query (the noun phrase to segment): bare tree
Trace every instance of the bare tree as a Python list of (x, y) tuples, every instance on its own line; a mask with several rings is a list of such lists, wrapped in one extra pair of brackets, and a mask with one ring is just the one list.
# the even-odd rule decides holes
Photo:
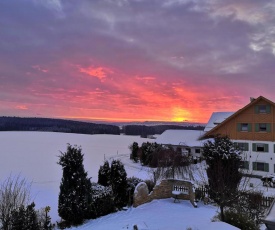
[(160, 151), (159, 150), (157, 157), (158, 158), (157, 167), (153, 172), (154, 182), (156, 183), (157, 180), (166, 179), (170, 178), (171, 179), (193, 179), (191, 169), (190, 171), (190, 166), (191, 162), (188, 156), (183, 155), (179, 152), (177, 152), (172, 149), (164, 149)]
[(12, 212), (15, 210), (19, 209), (19, 207), (27, 205), (30, 200), (30, 190), (31, 184), (26, 181), (27, 180), (23, 178), (22, 179), (20, 175), (14, 176), (10, 175), (0, 186), (0, 225), (1, 229), (6, 230), (10, 230), (11, 228), (11, 224)]

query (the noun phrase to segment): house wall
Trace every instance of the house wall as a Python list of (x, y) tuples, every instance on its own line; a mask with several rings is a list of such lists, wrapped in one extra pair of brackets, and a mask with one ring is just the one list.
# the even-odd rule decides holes
[[(247, 161), (248, 163), (248, 169), (246, 173), (255, 175), (264, 176), (270, 174), (275, 174), (275, 151), (274, 142), (260, 141), (240, 140), (232, 140), (233, 142), (238, 143), (247, 143), (248, 145), (248, 149), (247, 151), (243, 151), (242, 156), (243, 161)], [(257, 144), (259, 143), (267, 145), (268, 145), (268, 151), (264, 152), (255, 151), (255, 148), (253, 151), (253, 145)], [(255, 168), (255, 164), (260, 165), (264, 164), (264, 168), (258, 167)], [(254, 168), (253, 166), (254, 163)]]
[[(250, 106), (245, 109), (239, 114), (231, 119), (215, 130), (211, 131), (211, 135), (215, 135), (219, 134), (226, 135), (230, 137), (230, 139), (241, 140), (264, 141), (268, 141), (275, 142), (275, 109), (273, 104), (269, 104), (266, 100), (261, 99), (254, 105)], [(260, 123), (265, 123), (270, 124), (270, 131), (266, 132), (256, 132), (256, 124)], [(270, 111), (267, 113), (255, 113), (255, 106), (259, 106), (261, 105), (266, 105), (270, 107)], [(242, 131), (238, 130), (238, 124), (242, 123), (248, 123), (252, 126), (250, 131)]]
[[(243, 152), (243, 160), (248, 162), (249, 166), (248, 173), (251, 173), (255, 175), (263, 176), (271, 173), (275, 173), (275, 153), (274, 149), (275, 139), (275, 108), (274, 103), (270, 103), (270, 101), (260, 98), (257, 102), (252, 103), (241, 110), (237, 112), (235, 116), (234, 115), (215, 129), (210, 131), (212, 136), (220, 134), (229, 136), (229, 138), (235, 142), (244, 143), (248, 143), (248, 150)], [(240, 128), (242, 123), (246, 123), (250, 125), (249, 130), (243, 132)], [(268, 124), (269, 128), (264, 131), (260, 131), (259, 124), (263, 123)], [(259, 144), (265, 146), (265, 151), (256, 151), (258, 150), (252, 147)], [(259, 112), (259, 106), (266, 106), (267, 109), (266, 112)]]

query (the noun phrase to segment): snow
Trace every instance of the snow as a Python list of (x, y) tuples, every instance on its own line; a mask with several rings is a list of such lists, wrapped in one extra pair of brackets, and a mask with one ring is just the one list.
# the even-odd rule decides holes
[(200, 203), (198, 204), (198, 208), (194, 208), (190, 202), (191, 201), (180, 200), (180, 203), (174, 203), (174, 198), (167, 198), (169, 199), (155, 200), (151, 202), (140, 206), (136, 208), (130, 208), (126, 211), (121, 211), (93, 220), (88, 221), (82, 226), (74, 228), (70, 228), (70, 230), (88, 230), (92, 229), (101, 230), (107, 230), (111, 229), (116, 230), (121, 230), (128, 229), (132, 230), (134, 225), (137, 225), (139, 230), (165, 230), (169, 229), (178, 230), (185, 230), (189, 228), (193, 230), (237, 230), (238, 228), (232, 226), (222, 222), (212, 222), (211, 220), (217, 213), (217, 207)]
[[(82, 153), (84, 153), (84, 165), (89, 177), (92, 177), (92, 181), (97, 182), (97, 176), (100, 165), (103, 165), (104, 159), (113, 158), (118, 158), (122, 155), (126, 155), (129, 158), (130, 151), (128, 147), (135, 141), (140, 145), (145, 142), (153, 140), (142, 138), (136, 136), (104, 135), (91, 135), (73, 134), (46, 132), (0, 132), (1, 159), (0, 166), (0, 181), (4, 181), (10, 174), (14, 175), (21, 174), (21, 177), (25, 178), (32, 183), (31, 192), (37, 208), (51, 206), (50, 216), (54, 222), (60, 220), (57, 211), (59, 188), (62, 175), (62, 167), (56, 163), (61, 152), (66, 152), (68, 142), (72, 145), (77, 145), (82, 147)], [(142, 170), (135, 167), (131, 168), (131, 163), (128, 176), (136, 176), (141, 175), (141, 179), (149, 177), (147, 171), (138, 172)]]
[(204, 133), (203, 131), (193, 130), (165, 130), (161, 135), (157, 137), (156, 142), (159, 144), (164, 144), (169, 145), (167, 144), (176, 145), (182, 145), (192, 147), (199, 147), (204, 145), (202, 144), (206, 141), (198, 141), (199, 137), (201, 137)]
[(233, 112), (213, 112), (204, 130), (206, 132), (210, 131), (213, 128), (218, 124), (222, 122), (226, 119), (233, 114), (235, 113)]
[[(10, 174), (15, 175), (19, 173), (23, 177), (32, 182), (32, 197), (36, 204), (36, 208), (41, 208), (49, 205), (51, 208), (50, 215), (54, 222), (60, 220), (58, 216), (57, 210), (59, 187), (62, 174), (62, 167), (56, 163), (61, 152), (66, 151), (68, 144), (81, 146), (84, 154), (84, 162), (85, 170), (95, 183), (97, 180), (97, 175), (100, 165), (103, 165), (105, 159), (120, 159), (123, 163), (128, 177), (135, 176), (142, 179), (151, 179), (152, 170), (148, 168), (132, 162), (129, 158), (130, 151), (128, 147), (135, 141), (139, 143), (139, 147), (143, 142), (154, 142), (154, 140), (141, 138), (136, 136), (112, 135), (91, 135), (39, 132), (0, 132), (1, 159), (0, 166), (0, 182), (6, 179)], [(131, 208), (126, 211), (122, 211), (89, 221), (84, 225), (78, 228), (79, 230), (92, 229), (124, 229), (131, 228), (136, 224), (141, 229), (181, 229), (185, 230), (190, 227), (194, 230), (203, 229), (228, 229), (232, 230), (236, 228), (220, 222), (211, 222), (211, 219), (216, 215), (217, 207), (198, 203), (198, 208), (194, 208), (189, 201), (185, 201), (175, 204), (172, 199), (166, 199), (162, 200), (155, 200), (151, 202), (135, 208)], [(262, 189), (265, 195), (275, 195), (275, 188), (270, 188), (262, 187), (260, 179), (252, 178), (251, 182), (254, 188)], [(192, 166), (196, 168), (205, 168), (200, 164)], [(202, 177), (198, 169), (198, 180)]]

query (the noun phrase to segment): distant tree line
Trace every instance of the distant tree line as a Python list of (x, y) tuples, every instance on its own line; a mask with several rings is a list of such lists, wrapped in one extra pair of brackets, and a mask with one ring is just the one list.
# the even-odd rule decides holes
[(39, 118), (31, 118), (9, 117), (0, 117), (0, 131), (40, 131), (57, 132), (70, 133), (93, 134), (114, 134), (119, 135), (120, 131), (119, 127), (114, 125), (100, 124), (68, 120), (61, 119)]
[(202, 130), (206, 127), (202, 126), (194, 126), (190, 125), (186, 126), (174, 125), (157, 125), (153, 126), (139, 125), (125, 125), (127, 126), (123, 126), (122, 131), (124, 133), (127, 135), (139, 135), (143, 137), (147, 137), (148, 135), (161, 134), (165, 131), (169, 129), (186, 130)]

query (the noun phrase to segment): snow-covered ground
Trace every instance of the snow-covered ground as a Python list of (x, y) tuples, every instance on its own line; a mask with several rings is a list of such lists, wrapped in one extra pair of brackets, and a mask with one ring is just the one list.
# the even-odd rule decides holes
[[(68, 144), (81, 146), (84, 154), (84, 165), (86, 170), (93, 181), (97, 182), (97, 177), (99, 166), (103, 164), (104, 159), (126, 155), (128, 159), (130, 151), (128, 147), (135, 141), (140, 144), (146, 141), (153, 141), (150, 139), (146, 139), (135, 136), (103, 135), (91, 135), (73, 134), (46, 132), (0, 132), (1, 159), (0, 164), (0, 181), (5, 180), (10, 174), (15, 175), (19, 174), (32, 183), (32, 197), (36, 204), (36, 208), (46, 207), (48, 205), (52, 208), (50, 213), (52, 220), (56, 221), (60, 219), (57, 212), (59, 187), (62, 175), (62, 169), (57, 163), (60, 151), (65, 152)], [(129, 176), (138, 176), (142, 178), (148, 178), (148, 173), (141, 171), (141, 167), (137, 168), (130, 165), (126, 169)]]
[[(96, 182), (99, 166), (103, 164), (104, 159), (119, 158), (124, 164), (128, 177), (134, 176), (144, 179), (151, 179), (152, 175), (151, 170), (138, 164), (132, 162), (129, 158), (130, 149), (127, 147), (135, 141), (140, 144), (147, 141), (156, 141), (151, 139), (146, 139), (135, 136), (66, 134), (64, 133), (40, 132), (0, 132), (1, 159), (0, 164), (0, 182), (7, 178), (10, 174), (14, 175), (21, 174), (21, 176), (32, 182), (32, 196), (36, 204), (36, 208), (41, 208), (48, 205), (52, 208), (50, 214), (54, 222), (59, 220), (57, 210), (59, 187), (62, 174), (62, 169), (57, 163), (60, 152), (65, 152), (68, 144), (81, 146), (84, 154), (84, 164), (89, 176)], [(190, 227), (192, 230), (205, 229), (235, 229), (226, 227), (225, 223), (211, 223), (211, 219), (216, 213), (218, 207), (201, 205), (196, 209), (187, 201), (183, 201), (179, 204), (175, 204), (170, 198), (165, 200), (157, 200), (139, 207), (116, 213), (94, 220), (90, 221), (79, 229), (107, 229), (131, 229), (133, 224), (137, 224), (139, 229), (181, 229), (185, 230)], [(264, 192), (268, 196), (275, 196), (275, 188), (270, 188), (262, 187), (260, 179), (251, 179), (250, 183), (253, 183), (253, 187)], [(199, 181), (201, 175), (196, 175)], [(202, 166), (198, 165), (194, 168)]]
[(127, 230), (125, 229), (133, 230), (133, 226), (136, 224), (139, 230), (192, 230), (234, 230), (239, 229), (222, 222), (212, 222), (211, 219), (216, 215), (217, 207), (200, 203), (198, 204), (198, 208), (194, 208), (189, 201), (182, 201), (179, 203), (174, 203), (172, 198), (169, 199), (155, 200), (149, 203), (139, 206), (136, 208), (131, 208), (126, 211), (121, 211), (93, 220), (87, 221), (87, 223), (79, 227), (69, 229), (72, 230), (88, 230), (92, 229), (101, 230)]

